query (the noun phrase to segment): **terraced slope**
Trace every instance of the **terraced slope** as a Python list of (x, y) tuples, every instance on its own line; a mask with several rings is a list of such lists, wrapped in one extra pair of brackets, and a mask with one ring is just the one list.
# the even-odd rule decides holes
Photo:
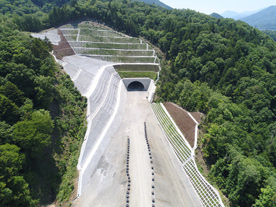
[(64, 69), (74, 82), (75, 85), (81, 93), (83, 95), (87, 97), (87, 129), (82, 146), (78, 164), (79, 173), (78, 194), (79, 196), (86, 191), (86, 186), (90, 179), (90, 177), (93, 172), (103, 153), (111, 138), (113, 133), (115, 133), (121, 122), (122, 111), (126, 97), (126, 90), (123, 86), (122, 80), (112, 65), (108, 62), (82, 56), (74, 55), (72, 56), (62, 57), (62, 64)]
[(190, 181), (201, 200), (202, 205), (208, 207), (220, 207), (224, 206), (219, 195), (216, 191), (200, 173), (198, 170), (194, 160), (194, 151), (193, 151), (184, 137), (173, 122), (172, 120), (166, 112), (166, 109), (160, 104), (152, 104), (152, 108), (162, 128), (163, 128), (168, 140), (178, 159), (184, 170), (188, 176)]
[(107, 61), (111, 62), (126, 63), (159, 63), (159, 60), (156, 55), (155, 50), (142, 40), (125, 35), (117, 32), (113, 30), (91, 24), (91, 22), (85, 22), (78, 24), (74, 25), (66, 25), (59, 28), (76, 54), (83, 55)]

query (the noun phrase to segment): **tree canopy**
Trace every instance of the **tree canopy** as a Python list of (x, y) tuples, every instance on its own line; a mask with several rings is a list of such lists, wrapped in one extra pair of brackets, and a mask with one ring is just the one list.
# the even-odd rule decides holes
[[(27, 33), (20, 32), (16, 28), (21, 27), (25, 30), (38, 31), (41, 25), (35, 29), (28, 26), (37, 27), (25, 16), (30, 15), (38, 20), (43, 21), (33, 12), (42, 11), (30, 1), (25, 1), (18, 7), (11, 7), (19, 2), (0, 1), (0, 5), (11, 3), (6, 5), (9, 10), (4, 16), (0, 16), (0, 138), (0, 206), (36, 206), (54, 201), (59, 194), (63, 194), (59, 202), (66, 201), (73, 190), (72, 186), (75, 169), (79, 146), (85, 130), (85, 113), (86, 101), (75, 88), (69, 76), (65, 75), (57, 66), (50, 52), (52, 48), (47, 39), (43, 40), (30, 37)], [(27, 4), (29, 9), (38, 8), (27, 13)], [(66, 179), (61, 178), (67, 173)], [(6, 7), (0, 7), (2, 12)], [(69, 107), (70, 103), (75, 107)], [(65, 189), (68, 194), (64, 195)]]

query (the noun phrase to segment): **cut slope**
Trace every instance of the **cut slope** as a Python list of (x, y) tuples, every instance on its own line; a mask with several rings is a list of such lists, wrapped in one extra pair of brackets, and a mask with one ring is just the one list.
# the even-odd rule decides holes
[(59, 28), (58, 31), (58, 35), (60, 35), (60, 43), (59, 41), (58, 45), (53, 45), (53, 53), (56, 57), (58, 59), (62, 59), (62, 57), (66, 56), (75, 55), (75, 53), (69, 44), (64, 36), (60, 30)]
[(157, 58), (155, 50), (151, 48), (151, 46), (138, 38), (134, 38), (97, 24), (93, 24), (90, 22), (83, 22), (81, 23), (72, 25), (70, 24), (63, 26), (60, 29), (75, 53), (81, 55), (103, 60), (111, 62), (132, 63), (159, 63), (159, 59)]
[(194, 150), (186, 150), (187, 147), (185, 138), (183, 136), (177, 129), (173, 121), (169, 116), (165, 108), (160, 104), (152, 104), (152, 108), (159, 122), (165, 133), (168, 140), (171, 144), (177, 158), (178, 158), (181, 165), (188, 176), (190, 181), (201, 200), (203, 206), (214, 207), (222, 207), (224, 206), (218, 193), (208, 182), (201, 174), (198, 170), (194, 160)]
[(195, 143), (195, 128), (196, 124), (186, 111), (172, 103), (166, 102), (167, 103), (163, 103), (169, 113), (186, 139), (189, 143), (192, 148), (194, 147)]

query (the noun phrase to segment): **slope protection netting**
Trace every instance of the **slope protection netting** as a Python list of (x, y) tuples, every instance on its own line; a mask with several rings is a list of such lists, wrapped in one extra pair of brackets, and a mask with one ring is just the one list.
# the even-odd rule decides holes
[(112, 62), (125, 63), (155, 63), (159, 64), (159, 60), (157, 57), (154, 49), (146, 43), (141, 40), (137, 38), (130, 37), (115, 31), (87, 24), (79, 24), (74, 26), (68, 25), (62, 26), (60, 29), (68, 42), (76, 54), (83, 55), (106, 61)]
[(152, 104), (152, 108), (159, 122), (164, 130), (165, 133), (168, 139), (180, 162), (182, 163), (188, 160), (191, 156), (191, 150), (189, 146), (181, 136), (178, 132), (174, 126), (174, 125), (168, 116), (163, 109), (160, 104)]
[(142, 50), (138, 50), (140, 49), (135, 50), (121, 49), (122, 50), (117, 49), (113, 49), (97, 48), (89, 48), (81, 47), (77, 48), (76, 46), (75, 51), (78, 53), (86, 54), (101, 55), (110, 55), (127, 56), (153, 56), (154, 54), (154, 50), (147, 50), (149, 51)]
[(98, 59), (105, 61), (111, 62), (126, 63), (158, 63), (160, 62), (156, 62), (156, 58), (152, 57), (148, 57), (132, 56), (134, 57), (128, 56), (109, 56), (91, 55), (84, 55), (86, 56)]
[(160, 104), (153, 103), (151, 106), (156, 117), (164, 131), (165, 134), (173, 150), (181, 164), (185, 172), (188, 176), (189, 180), (200, 198), (202, 205), (208, 207), (222, 207), (224, 206), (221, 200), (219, 195), (216, 191), (200, 173), (197, 168), (193, 157), (192, 152), (187, 142), (184, 137), (180, 135), (173, 122)]

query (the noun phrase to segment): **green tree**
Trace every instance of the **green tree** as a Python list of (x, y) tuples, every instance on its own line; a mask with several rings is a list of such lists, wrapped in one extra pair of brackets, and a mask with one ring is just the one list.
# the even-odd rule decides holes
[(37, 86), (35, 87), (36, 97), (36, 105), (37, 105), (42, 108), (46, 108), (47, 109), (52, 103), (53, 99), (54, 87), (54, 79), (53, 77), (37, 76), (35, 78), (35, 83)]
[(276, 204), (276, 193), (273, 189), (268, 186), (268, 187), (265, 188), (261, 188), (261, 194), (259, 195), (259, 199), (257, 199), (255, 204), (252, 206), (257, 207), (274, 207)]
[(25, 159), (23, 155), (20, 155), (20, 148), (14, 145), (6, 144), (4, 145), (0, 145), (0, 202), (3, 207), (13, 206), (17, 207), (22, 206), (35, 206), (35, 202), (31, 198), (29, 189), (28, 185), (22, 176), (20, 176), (20, 171), (22, 170), (22, 166)]
[(225, 153), (225, 145), (224, 147), (225, 133), (226, 129), (222, 126), (220, 126), (216, 124), (212, 124), (209, 128), (207, 133), (204, 136), (204, 146), (205, 144), (204, 151), (204, 156), (207, 158), (209, 158), (211, 164), (214, 164), (218, 158), (221, 154)]
[(7, 143), (11, 143), (12, 138), (13, 128), (8, 124), (4, 121), (1, 121), (0, 124), (0, 145)]
[(8, 81), (4, 84), (4, 85), (0, 87), (0, 93), (3, 94), (12, 101), (19, 107), (22, 105), (25, 99), (24, 94), (21, 90), (19, 90), (17, 86), (14, 84)]
[(27, 14), (16, 18), (14, 18), (14, 20), (19, 29), (25, 31), (35, 32), (39, 32), (42, 28), (42, 24), (41, 20), (38, 16), (31, 14)]
[(52, 132), (53, 128), (53, 122), (49, 113), (50, 112), (40, 109), (42, 110), (34, 111), (32, 115), (30, 120), (26, 120), (18, 122), (14, 125), (14, 136), (13, 138), (16, 143), (27, 153), (31, 156), (34, 157), (38, 156), (43, 149), (50, 144), (50, 136)]
[(267, 170), (257, 161), (251, 158), (238, 157), (233, 161), (229, 167), (230, 171), (229, 179), (227, 181), (226, 185), (226, 189), (229, 193), (229, 198), (232, 202), (233, 205), (238, 206), (250, 206), (255, 203), (255, 199), (259, 194), (264, 181), (268, 174)]
[(20, 107), (18, 111), (20, 115), (21, 120), (30, 119), (31, 116), (33, 111), (33, 104), (32, 100), (28, 99), (26, 99), (23, 105)]
[(9, 69), (10, 73), (8, 75), (7, 73), (6, 79), (14, 84), (24, 93), (26, 97), (33, 97), (34, 93), (34, 82), (35, 74), (34, 70), (28, 68), (23, 64), (7, 63), (7, 67), (11, 68)]
[(16, 122), (17, 121), (19, 117), (18, 116), (18, 107), (9, 99), (5, 96), (1, 94), (0, 95), (0, 120), (5, 121), (8, 123), (12, 124)]

